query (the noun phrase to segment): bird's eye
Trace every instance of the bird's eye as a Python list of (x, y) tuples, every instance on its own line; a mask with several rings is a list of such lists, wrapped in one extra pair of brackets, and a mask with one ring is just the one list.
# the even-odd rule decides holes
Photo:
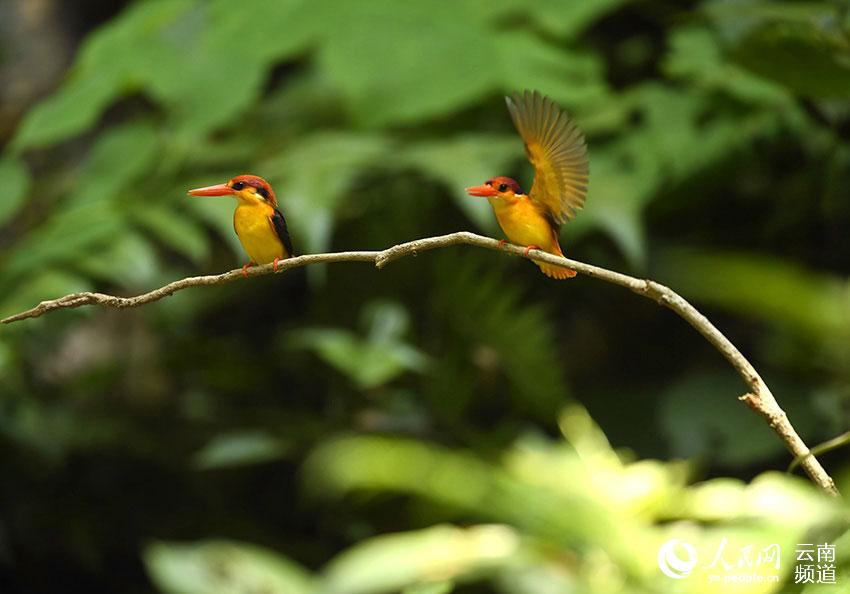
[(498, 191), (503, 192), (504, 192), (507, 190), (508, 186), (505, 184), (500, 184), (498, 187)]
[(245, 183), (240, 181), (235, 183), (231, 186), (233, 190), (239, 191), (245, 188)]
[(261, 195), (264, 199), (268, 199), (268, 191), (264, 188), (260, 187), (262, 188), (256, 188), (256, 192)]

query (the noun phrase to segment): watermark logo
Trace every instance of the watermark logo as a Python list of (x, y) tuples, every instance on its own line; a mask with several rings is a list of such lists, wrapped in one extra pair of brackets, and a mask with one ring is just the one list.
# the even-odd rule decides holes
[[(778, 582), (781, 552), (778, 544), (770, 544), (757, 550), (753, 544), (748, 544), (737, 550), (737, 557), (732, 550), (731, 562), (726, 554), (727, 538), (723, 536), (712, 561), (706, 568), (715, 572), (708, 575), (709, 582), (738, 583), (751, 583)], [(717, 572), (720, 568), (723, 572)], [(771, 574), (771, 570), (775, 572)]]
[(659, 567), (662, 572), (669, 577), (675, 579), (682, 579), (688, 576), (697, 564), (697, 554), (695, 548), (689, 543), (676, 539), (671, 539), (664, 543), (659, 549), (657, 558)]
[(825, 543), (816, 547), (812, 543), (797, 544), (796, 555), (797, 565), (795, 569), (794, 584), (836, 584), (835, 561), (835, 546)]
[[(778, 583), (780, 579), (781, 549), (779, 545), (774, 543), (760, 548), (753, 544), (734, 547), (724, 535), (712, 555), (703, 559), (712, 561), (698, 567), (698, 556), (696, 548), (690, 543), (675, 538), (667, 541), (659, 547), (657, 559), (661, 572), (670, 578), (680, 580), (691, 576), (696, 568), (711, 583)], [(825, 544), (820, 545), (810, 544), (797, 544), (796, 563), (793, 578), (795, 584), (836, 584), (835, 545)]]

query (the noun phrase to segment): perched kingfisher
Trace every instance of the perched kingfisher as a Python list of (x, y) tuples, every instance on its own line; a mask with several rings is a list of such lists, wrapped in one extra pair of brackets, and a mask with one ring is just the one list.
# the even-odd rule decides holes
[(234, 229), (251, 262), (243, 266), (243, 273), (246, 277), (248, 268), (253, 265), (273, 263), (276, 272), (280, 260), (293, 256), (293, 250), (285, 219), (278, 207), (274, 192), (270, 184), (261, 177), (253, 175), (241, 175), (230, 179), (227, 183), (189, 190), (188, 194), (194, 196), (218, 196), (233, 195), (238, 201), (233, 220)]
[[(494, 177), (479, 186), (466, 188), (468, 195), (487, 197), (502, 229), (512, 243), (526, 246), (525, 255), (533, 248), (563, 257), (559, 242), (559, 231), (562, 224), (573, 218), (584, 203), (587, 190), (589, 169), (584, 135), (562, 109), (549, 98), (536, 91), (525, 91), (506, 98), (507, 106), (515, 126), (525, 144), (525, 151), (535, 170), (534, 182), (527, 195), (515, 180), (507, 177)], [(573, 278), (576, 274), (575, 270), (539, 262), (534, 262), (545, 275), (558, 279)]]

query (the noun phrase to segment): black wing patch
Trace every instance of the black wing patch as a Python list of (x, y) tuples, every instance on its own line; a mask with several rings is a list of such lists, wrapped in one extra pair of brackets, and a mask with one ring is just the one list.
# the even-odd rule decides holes
[(281, 240), (287, 253), (286, 257), (290, 257), (294, 256), (294, 253), (292, 244), (285, 219), (283, 215), (279, 210), (275, 208), (274, 213), (270, 218), (271, 221), (278, 236)]

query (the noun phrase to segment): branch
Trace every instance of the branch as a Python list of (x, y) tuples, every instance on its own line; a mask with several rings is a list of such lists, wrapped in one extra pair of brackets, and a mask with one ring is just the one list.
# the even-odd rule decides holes
[[(530, 250), (529, 257), (535, 260), (571, 268), (584, 275), (627, 288), (637, 294), (655, 301), (673, 311), (693, 327), (720, 352), (735, 369), (750, 391), (739, 398), (761, 416), (778, 435), (814, 483), (824, 492), (834, 496), (839, 495), (834, 482), (798, 435), (762, 378), (746, 358), (711, 322), (682, 297), (669, 288), (651, 280), (643, 280), (578, 261), (556, 256), (537, 250)], [(313, 264), (340, 262), (371, 262), (379, 269), (396, 260), (430, 250), (459, 245), (467, 245), (505, 252), (511, 255), (522, 256), (524, 248), (509, 244), (502, 245), (496, 240), (467, 232), (456, 233), (406, 242), (381, 251), (359, 251), (304, 255), (281, 261), (278, 267), (278, 273)], [(43, 302), (30, 310), (2, 319), (4, 324), (39, 316), (54, 310), (96, 304), (119, 309), (144, 305), (161, 299), (186, 288), (203, 285), (218, 285), (233, 282), (244, 277), (240, 268), (220, 275), (191, 277), (173, 282), (153, 291), (134, 297), (121, 297), (89, 292), (72, 294), (58, 299)], [(269, 264), (248, 269), (247, 277), (261, 276), (274, 273), (273, 266)]]

